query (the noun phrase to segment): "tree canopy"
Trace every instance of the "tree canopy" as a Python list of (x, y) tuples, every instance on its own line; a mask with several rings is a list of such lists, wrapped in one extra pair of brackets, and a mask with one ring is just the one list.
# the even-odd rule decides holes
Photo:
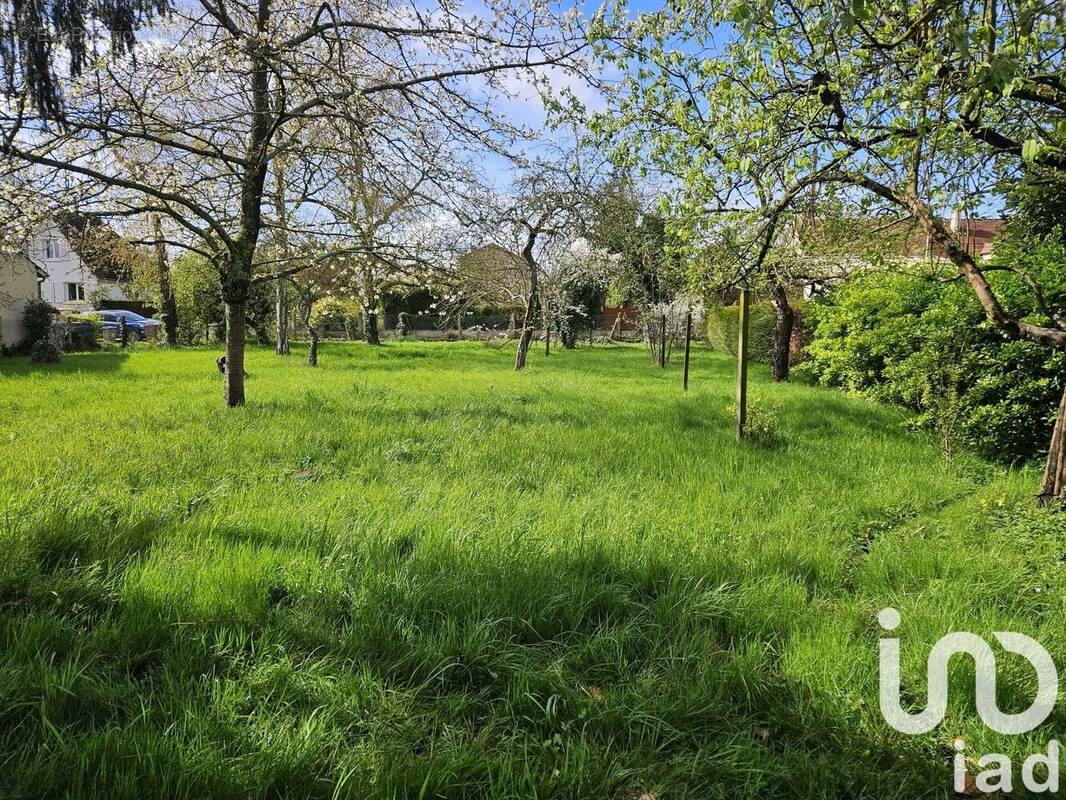
[(913, 217), (963, 271), (990, 318), (1010, 334), (1063, 348), (1066, 334), (1053, 326), (1016, 321), (1004, 312), (974, 261), (956, 248), (936, 209), (978, 205), (998, 183), (1032, 167), (1066, 168), (1066, 77), (1063, 72), (1064, 30), (1061, 9), (1033, 0), (904, 3), (893, 0), (762, 2), (674, 3), (655, 13), (632, 15), (624, 33), (629, 47), (604, 50), (604, 56), (626, 70), (626, 78), (611, 92), (610, 110), (594, 118), (593, 126), (623, 163), (649, 163), (681, 189), (667, 199), (676, 238), (701, 248), (728, 224), (743, 235), (735, 256), (749, 272), (763, 269), (783, 215), (794, 210), (821, 186), (833, 185), (860, 210), (880, 206), (903, 218)]

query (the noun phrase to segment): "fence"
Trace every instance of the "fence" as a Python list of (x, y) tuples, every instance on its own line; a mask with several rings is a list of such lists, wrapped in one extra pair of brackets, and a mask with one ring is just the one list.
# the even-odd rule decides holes
[[(470, 313), (462, 316), (431, 314), (404, 314), (401, 326), (401, 314), (388, 313), (379, 318), (379, 335), (383, 338), (395, 338), (402, 335), (412, 339), (441, 340), (505, 338), (518, 338), (522, 323), (521, 313), (509, 314), (481, 315)], [(570, 320), (579, 341), (609, 341), (634, 342), (642, 339), (638, 328), (639, 312), (636, 308), (612, 308), (593, 316), (575, 315)], [(365, 338), (364, 321), (360, 320), (355, 326), (329, 326), (319, 334), (322, 338), (355, 340)], [(538, 320), (534, 334), (536, 339), (543, 339), (544, 332)], [(297, 336), (307, 336), (307, 330), (299, 327), (294, 331)], [(553, 324), (552, 339), (559, 336), (559, 327)]]

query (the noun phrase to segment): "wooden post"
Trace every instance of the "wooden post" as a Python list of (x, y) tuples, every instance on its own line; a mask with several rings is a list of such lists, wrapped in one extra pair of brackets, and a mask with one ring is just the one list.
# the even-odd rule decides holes
[(545, 322), (545, 354), (546, 356), (550, 355), (551, 333), (550, 322), (546, 317)]
[(684, 366), (683, 391), (687, 391), (688, 387), (691, 335), (692, 329), (692, 315), (689, 311), (686, 321), (686, 334), (685, 343)]
[(749, 293), (747, 289), (741, 289), (738, 334), (737, 367), (737, 424), (736, 433), (738, 441), (743, 438), (746, 419), (747, 389), (747, 368), (749, 313)]
[(662, 314), (661, 319), (660, 341), (659, 344), (659, 364), (660, 368), (665, 368), (666, 340), (666, 314)]

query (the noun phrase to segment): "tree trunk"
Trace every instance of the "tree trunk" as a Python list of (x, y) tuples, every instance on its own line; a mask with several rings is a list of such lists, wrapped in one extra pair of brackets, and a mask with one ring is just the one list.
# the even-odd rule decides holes
[(530, 230), (527, 240), (522, 252), (522, 258), (528, 269), (528, 292), (522, 330), (516, 351), (515, 372), (524, 368), (529, 347), (533, 337), (538, 305), (538, 272), (533, 253), (539, 229), (535, 227)]
[[(274, 204), (279, 228), (276, 233), (278, 256), (280, 260), (279, 272), (288, 265), (289, 257), (288, 226), (288, 218), (286, 198), (285, 163), (283, 158), (277, 156), (274, 160), (275, 174)], [(288, 277), (279, 274), (276, 281), (276, 355), (290, 355), (288, 335), (289, 314), (288, 299)]]
[[(224, 400), (227, 407), (243, 406), (245, 402), (244, 357), (247, 302), (254, 268), (256, 248), (261, 228), (263, 192), (268, 169), (267, 153), (274, 122), (271, 115), (270, 68), (264, 48), (253, 48), (251, 90), (252, 111), (245, 164), (240, 181), (240, 220), (239, 233), (227, 248), (228, 252), (220, 268), (223, 298), (226, 304), (226, 362)], [(266, 31), (270, 13), (268, 0), (258, 0), (257, 30)]]
[(560, 324), (560, 340), (564, 348), (568, 350), (572, 350), (576, 348), (576, 342), (578, 333), (577, 326), (574, 316), (571, 312), (567, 312), (558, 317)]
[(544, 314), (544, 325), (545, 347), (545, 356), (550, 356), (551, 338), (551, 322), (547, 313), (547, 309), (545, 307)]
[(314, 299), (311, 289), (306, 285), (302, 288), (297, 284), (298, 294), (298, 307), (301, 321), (307, 330), (310, 342), (308, 352), (307, 365), (313, 367), (317, 367), (317, 361), (319, 338), (319, 333), (316, 326), (312, 324), (312, 318)]
[(1059, 406), (1046, 463), (1042, 489), (1037, 498), (1044, 504), (1059, 501), (1066, 495), (1066, 429), (1066, 388)]
[(791, 338), (794, 325), (795, 314), (788, 300), (786, 291), (783, 285), (775, 283), (771, 295), (771, 301), (775, 314), (775, 323), (772, 362), (772, 379), (779, 382), (787, 381), (789, 377), (789, 362)]
[(665, 368), (666, 363), (667, 345), (667, 318), (666, 314), (662, 314), (661, 319), (659, 341), (658, 363), (660, 368)]
[(156, 242), (155, 246), (161, 310), (167, 344), (172, 347), (177, 346), (178, 340), (176, 303), (171, 284), (169, 263), (167, 257), (165, 245), (162, 239), (162, 230), (161, 221), (158, 214), (152, 214), (152, 220)]
[(531, 293), (528, 298), (521, 332), (516, 352), (515, 370), (518, 371), (524, 368), (528, 352), (533, 336), (537, 302), (535, 294)]
[(226, 302), (226, 359), (224, 400), (228, 407), (242, 406), (245, 401), (244, 376), (244, 353), (246, 325), (246, 317), (245, 302)]
[(378, 327), (378, 317), (376, 309), (366, 311), (366, 340), (369, 345), (380, 345), (381, 343)]
[(276, 355), (290, 355), (290, 350), (288, 335), (288, 298), (287, 287), (288, 279), (283, 276), (277, 278), (276, 285)]

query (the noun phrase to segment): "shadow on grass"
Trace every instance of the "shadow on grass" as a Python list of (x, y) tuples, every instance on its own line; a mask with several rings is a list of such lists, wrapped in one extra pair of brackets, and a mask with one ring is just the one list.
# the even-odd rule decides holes
[[(102, 797), (136, 785), (138, 797), (172, 797), (177, 785), (193, 796), (328, 796), (349, 769), (362, 770), (368, 797), (630, 796), (637, 787), (656, 795), (692, 798), (943, 796), (949, 780), (945, 760), (928, 752), (927, 743), (896, 736), (863, 707), (845, 704), (832, 683), (790, 679), (779, 658), (805, 630), (804, 611), (781, 598), (788, 577), (747, 587), (726, 553), (718, 561), (687, 565), (668, 554), (629, 556), (598, 546), (552, 554), (472, 552), (462, 547), (386, 538), (335, 555), (329, 580), (311, 580), (267, 563), (218, 614), (165, 591), (135, 592), (136, 604), (103, 601), (90, 625), (50, 597), (72, 588), (52, 583), (37, 609), (23, 606), (8, 620), (7, 697), (13, 710), (2, 714), (9, 738), (8, 789), (52, 797), (93, 784)], [(840, 653), (862, 672), (877, 657), (874, 637), (857, 630), (854, 646), (870, 653)], [(204, 747), (220, 755), (205, 772), (199, 760)], [(150, 763), (119, 754), (155, 752)], [(294, 745), (304, 757), (288, 758)]]
[(63, 355), (59, 363), (43, 364), (32, 363), (28, 357), (0, 358), (0, 374), (11, 377), (20, 377), (29, 375), (46, 374), (68, 375), (80, 373), (99, 374), (118, 372), (129, 357), (131, 353), (114, 350), (103, 351), (68, 353)]

